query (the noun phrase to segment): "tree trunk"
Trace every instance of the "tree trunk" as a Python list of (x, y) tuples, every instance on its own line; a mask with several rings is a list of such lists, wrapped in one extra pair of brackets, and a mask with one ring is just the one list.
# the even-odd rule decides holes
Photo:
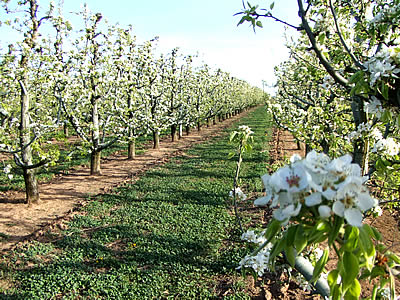
[(213, 119), (213, 125), (216, 125), (217, 124), (216, 120), (216, 116), (214, 116)]
[(206, 121), (207, 127), (210, 127), (210, 118), (207, 118)]
[[(32, 165), (32, 150), (31, 145), (24, 147), (29, 144), (31, 140), (30, 119), (29, 113), (30, 105), (30, 98), (27, 89), (27, 79), (23, 78), (20, 83), (21, 89), (20, 101), (21, 109), (20, 137), (20, 145), (23, 149), (21, 153), (22, 159), (24, 166), (28, 166)], [(26, 202), (29, 206), (33, 203), (38, 202), (40, 198), (38, 185), (34, 169), (23, 168), (23, 175), (25, 184), (26, 198)]]
[(133, 160), (135, 157), (135, 139), (133, 139), (129, 141), (128, 146), (128, 158), (129, 160)]
[(201, 123), (199, 120), (197, 123), (197, 130), (200, 131), (201, 131)]
[(100, 149), (99, 148), (100, 140), (100, 126), (99, 119), (98, 102), (98, 98), (96, 98), (93, 93), (91, 100), (92, 108), (92, 123), (93, 127), (92, 134), (92, 141), (93, 147), (95, 150), (92, 151), (91, 156), (90, 174), (93, 175), (97, 175), (101, 174), (101, 162), (100, 160), (101, 156), (101, 152), (96, 149)]
[(301, 147), (301, 142), (298, 140), (296, 140), (297, 150), (302, 150)]
[[(134, 139), (135, 134), (134, 130), (131, 126), (128, 131), (129, 142), (128, 145), (128, 160), (133, 160), (135, 156), (136, 140), (135, 137)], [(131, 91), (128, 95), (127, 103), (128, 109), (128, 118), (130, 122), (132, 122), (134, 118), (134, 115), (132, 107), (133, 107), (133, 105), (132, 100), (133, 96)]]
[(171, 125), (171, 138), (172, 142), (174, 142), (178, 140), (177, 126), (178, 125), (175, 124)]
[[(358, 138), (360, 139), (355, 140), (353, 146), (353, 163), (359, 164), (362, 169), (362, 173), (363, 175), (368, 173), (368, 151), (366, 143), (363, 138)], [(366, 122), (366, 115), (363, 108), (363, 100), (359, 97), (355, 96), (352, 101), (351, 105), (355, 126), (357, 129), (359, 125)]]
[[(38, 185), (34, 169), (28, 169), (27, 167), (32, 166), (33, 158), (31, 145), (28, 144), (31, 142), (30, 113), (29, 114), (30, 106), (30, 102), (28, 78), (28, 73), (27, 69), (29, 64), (29, 57), (22, 53), (19, 68), (23, 70), (21, 78), (19, 80), (20, 90), (20, 102), (21, 114), (19, 132), (19, 146), (23, 149), (21, 152), (23, 168), (23, 175), (25, 183), (26, 197), (26, 202), (29, 206), (33, 203), (38, 202), (40, 199)], [(39, 29), (40, 23), (37, 18), (36, 13), (38, 9), (38, 5), (37, 1), (27, 1), (30, 5), (31, 18), (30, 16), (31, 25), (29, 30), (26, 34), (24, 41), (31, 51), (35, 49), (37, 42), (36, 42), (39, 35)]]
[(64, 122), (63, 127), (64, 136), (67, 137), (69, 136), (68, 125), (68, 123)]
[(183, 136), (183, 125), (181, 124), (179, 124), (178, 137), (180, 140)]
[(324, 139), (323, 139), (320, 144), (321, 144), (323, 151), (324, 154), (329, 155), (330, 146), (328, 142)]
[(90, 174), (91, 175), (101, 175), (101, 151), (97, 151), (95, 149), (91, 154)]
[(153, 149), (158, 149), (160, 148), (159, 143), (159, 132), (153, 131)]
[(189, 135), (190, 133), (190, 126), (188, 125), (186, 125), (185, 132), (186, 130), (186, 135)]
[(40, 199), (39, 188), (34, 169), (28, 169), (24, 168), (23, 170), (23, 174), (25, 185), (26, 199), (26, 203), (30, 206), (35, 203), (37, 203)]

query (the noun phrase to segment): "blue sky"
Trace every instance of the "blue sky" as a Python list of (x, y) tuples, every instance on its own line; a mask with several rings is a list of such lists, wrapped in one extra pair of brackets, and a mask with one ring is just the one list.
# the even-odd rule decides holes
[[(100, 12), (112, 23), (118, 23), (122, 25), (132, 24), (139, 41), (144, 41), (159, 35), (159, 47), (161, 52), (166, 52), (175, 47), (180, 47), (182, 54), (199, 54), (200, 59), (214, 68), (220, 68), (234, 76), (247, 81), (251, 84), (261, 87), (263, 79), (268, 83), (273, 84), (273, 67), (287, 57), (287, 52), (284, 46), (284, 25), (270, 20), (263, 20), (264, 28), (257, 30), (256, 35), (247, 24), (236, 26), (241, 17), (233, 15), (242, 9), (242, 0), (236, 0), (116, 0), (64, 0), (64, 14), (67, 18), (72, 16), (68, 12), (80, 10), (82, 4), (86, 2), (90, 10), (95, 13)], [(276, 15), (297, 25), (298, 21), (296, 0), (276, 0), (274, 10)], [(249, 0), (253, 4), (260, 4), (264, 7), (268, 7), (272, 0)], [(0, 32), (1, 46), (5, 48), (4, 42), (6, 33), (3, 28)], [(40, 0), (40, 5), (47, 8), (49, 0)], [(288, 29), (288, 34), (295, 33), (294, 29)], [(1, 12), (0, 19), (4, 19), (4, 12)]]

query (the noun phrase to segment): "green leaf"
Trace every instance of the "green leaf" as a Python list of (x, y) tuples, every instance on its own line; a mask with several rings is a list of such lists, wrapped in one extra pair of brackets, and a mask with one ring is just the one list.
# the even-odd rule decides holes
[(272, 10), (274, 7), (274, 2), (272, 2), (270, 6), (270, 10)]
[(244, 147), (245, 152), (250, 153), (252, 151), (253, 147), (253, 146), (249, 144), (245, 144)]
[(361, 287), (359, 281), (356, 279), (355, 278), (353, 282), (350, 286), (345, 295), (344, 299), (347, 300), (358, 300), (361, 293)]
[(335, 269), (335, 270), (330, 271), (327, 278), (328, 284), (331, 288), (331, 290), (333, 286), (337, 284), (337, 280), (339, 275), (339, 271)]
[(328, 245), (330, 246), (333, 244), (337, 237), (344, 223), (344, 218), (343, 218), (339, 216), (335, 215), (334, 220), (334, 225), (332, 229), (329, 233), (328, 240)]
[(364, 75), (364, 71), (359, 71), (357, 72), (350, 77), (349, 82), (350, 83), (355, 83), (361, 80), (362, 78), (363, 80)]
[(263, 28), (262, 22), (261, 21), (257, 21), (256, 23), (256, 27), (257, 26), (261, 28)]
[(231, 151), (228, 155), (228, 159), (230, 159), (234, 157), (236, 153), (232, 152)]
[(321, 44), (323, 44), (325, 40), (326, 35), (325, 35), (324, 31), (323, 33), (319, 34), (318, 38), (318, 42)]
[(341, 276), (342, 276), (343, 290), (346, 291), (351, 286), (353, 282), (356, 278), (359, 272), (359, 266), (358, 257), (356, 257), (353, 253), (349, 252), (344, 252)]
[(397, 264), (400, 265), (400, 260), (399, 256), (396, 255), (392, 253), (387, 253), (384, 255), (393, 261)]
[(396, 125), (397, 129), (400, 129), (400, 115), (398, 115), (396, 119)]
[(314, 268), (312, 277), (310, 281), (311, 282), (313, 283), (316, 282), (323, 270), (329, 258), (329, 247), (325, 248), (323, 254), (316, 264)]
[(375, 248), (370, 236), (369, 231), (370, 229), (367, 224), (365, 224), (360, 228), (359, 237), (359, 241), (360, 247), (362, 251), (366, 261), (365, 263), (366, 267), (368, 270), (372, 270), (372, 269), (374, 265), (375, 255), (376, 253)]
[(389, 123), (392, 119), (392, 116), (389, 110), (384, 110), (384, 111), (381, 117), (381, 121), (385, 123)]
[(372, 290), (371, 300), (375, 300), (377, 295), (378, 290), (378, 286), (374, 285), (373, 292)]
[(296, 235), (297, 230), (299, 225), (298, 226), (294, 226), (290, 227), (287, 231), (284, 239), (286, 240), (286, 245), (289, 246), (293, 246)]
[(336, 284), (332, 289), (331, 287), (331, 294), (332, 300), (341, 300), (342, 296), (341, 298), (341, 290), (340, 285)]
[(323, 231), (314, 230), (310, 236), (309, 235), (308, 242), (311, 243), (320, 243), (326, 240), (326, 233), (327, 232)]
[(371, 279), (381, 276), (385, 276), (386, 274), (385, 268), (381, 266), (375, 266), (372, 270), (370, 275), (370, 279)]
[(280, 230), (281, 226), (280, 222), (277, 220), (273, 220), (268, 226), (264, 236), (266, 239), (266, 240), (270, 241), (274, 236), (275, 238), (276, 233)]
[(298, 225), (295, 237), (294, 244), (297, 251), (297, 253), (301, 253), (307, 245), (308, 242), (307, 235), (305, 235), (304, 230), (302, 225)]
[(286, 243), (284, 239), (282, 239), (275, 243), (271, 250), (269, 259), (271, 263), (272, 262), (273, 262), (276, 256), (280, 254), (283, 250), (285, 246)]
[(359, 237), (359, 230), (357, 227), (353, 226), (348, 226), (347, 228), (346, 226), (344, 241), (345, 242), (342, 248), (345, 251), (351, 252), (355, 250), (357, 248)]
[(374, 236), (375, 239), (379, 241), (381, 241), (382, 237), (380, 233), (376, 228), (372, 227), (369, 227), (372, 229)]
[(295, 263), (296, 251), (293, 246), (287, 246), (285, 249), (285, 255), (287, 260), (292, 267), (294, 267)]
[(388, 85), (384, 82), (382, 82), (381, 89), (382, 96), (387, 100), (389, 99), (389, 94), (388, 96), (389, 90), (389, 89)]
[(244, 23), (245, 20), (246, 22), (246, 19), (244, 15), (238, 23), (237, 26), (238, 26)]

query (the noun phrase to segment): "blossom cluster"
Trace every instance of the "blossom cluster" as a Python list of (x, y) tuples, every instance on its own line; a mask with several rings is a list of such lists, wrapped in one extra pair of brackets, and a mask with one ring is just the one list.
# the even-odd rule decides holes
[(381, 117), (384, 111), (381, 101), (374, 96), (372, 96), (370, 101), (364, 103), (364, 109), (366, 113), (372, 114), (379, 118)]
[(231, 190), (229, 193), (229, 197), (233, 197), (232, 198), (236, 195), (239, 199), (243, 201), (246, 200), (247, 197), (240, 188), (241, 187), (236, 187), (236, 188)]
[(245, 125), (240, 125), (238, 128), (242, 134), (243, 132), (245, 136), (248, 137), (252, 135), (254, 133), (249, 126)]
[(371, 151), (372, 152), (383, 152), (388, 155), (391, 156), (397, 155), (400, 151), (400, 144), (392, 138), (390, 137), (385, 139), (383, 138), (378, 140), (375, 144)]
[(395, 4), (392, 6), (387, 6), (378, 12), (370, 22), (372, 24), (378, 24), (383, 22), (386, 20), (390, 20), (394, 23), (398, 22), (400, 17), (400, 4)]
[(394, 57), (391, 55), (397, 53), (391, 49), (383, 49), (374, 56), (364, 64), (365, 69), (370, 72), (370, 86), (374, 86), (377, 80), (379, 80), (383, 77), (398, 76), (394, 74), (400, 73), (400, 68), (397, 68), (395, 62)]
[(363, 213), (364, 212), (378, 205), (377, 200), (371, 197), (367, 189), (364, 184), (367, 178), (361, 175), (361, 169), (359, 165), (351, 163), (353, 158), (348, 154), (332, 160), (325, 154), (314, 151), (308, 153), (305, 159), (301, 159), (298, 155), (291, 156), (291, 164), (283, 167), (271, 175), (265, 174), (262, 178), (266, 191), (266, 195), (256, 200), (254, 204), (258, 206), (264, 206), (270, 203), (271, 207), (275, 208), (273, 215), (276, 220), (280, 221), (284, 224), (287, 224), (291, 218), (299, 216), (306, 213), (311, 213), (314, 217), (318, 217), (323, 219), (328, 218), (333, 215), (337, 215), (344, 218), (350, 225), (360, 227), (362, 226)]
[(353, 131), (349, 133), (347, 137), (349, 141), (353, 141), (361, 137), (366, 134), (369, 134), (371, 130), (371, 125), (367, 123), (363, 123), (359, 124), (356, 131)]
[[(256, 272), (258, 276), (262, 276), (265, 271), (269, 269), (268, 265), (270, 253), (273, 245), (269, 243), (264, 247), (255, 255), (247, 255), (241, 260), (237, 269), (246, 268), (252, 268)], [(251, 230), (250, 230), (242, 234), (241, 238), (246, 241), (254, 243), (260, 246), (266, 242), (265, 236), (264, 238), (265, 231), (264, 231), (257, 235)]]
[(7, 175), (10, 180), (13, 178), (13, 174), (10, 174), (12, 168), (10, 164), (8, 164), (3, 170), (3, 172)]

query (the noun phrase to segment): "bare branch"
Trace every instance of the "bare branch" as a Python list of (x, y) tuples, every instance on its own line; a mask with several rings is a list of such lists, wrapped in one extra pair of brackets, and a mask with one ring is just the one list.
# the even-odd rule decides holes
[(49, 162), (49, 160), (47, 159), (41, 161), (35, 164), (31, 165), (27, 165), (23, 163), (17, 153), (14, 153), (14, 160), (17, 166), (18, 166), (25, 170), (32, 169), (34, 169), (42, 166)]
[(277, 22), (281, 23), (289, 27), (296, 29), (297, 31), (301, 31), (305, 29), (301, 26), (297, 26), (287, 23), (287, 22), (280, 19), (274, 16), (269, 12), (268, 11), (265, 15), (265, 17), (271, 18), (272, 19)]

